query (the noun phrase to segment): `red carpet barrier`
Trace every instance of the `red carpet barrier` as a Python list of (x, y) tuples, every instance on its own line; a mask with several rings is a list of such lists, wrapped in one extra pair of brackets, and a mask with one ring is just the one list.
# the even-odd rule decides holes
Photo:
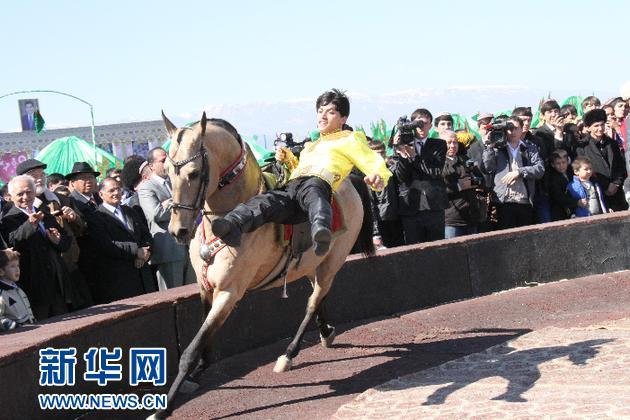
[[(630, 231), (628, 211), (584, 219), (559, 222), (387, 250), (372, 258), (351, 255), (339, 273), (326, 303), (328, 317), (335, 324), (398, 313), (522, 286), (627, 269), (629, 264)], [(144, 384), (133, 387), (129, 385), (127, 354), (129, 347), (166, 347), (169, 383), (176, 371), (179, 356), (196, 332), (201, 320), (201, 307), (197, 294), (198, 286), (190, 285), (165, 292), (155, 293), (91, 308), (56, 318), (55, 321), (0, 334), (0, 404), (4, 413), (16, 418), (71, 418), (86, 412), (40, 411), (37, 396), (41, 393), (138, 393), (165, 393), (167, 388)], [(302, 319), (310, 286), (305, 280), (288, 286), (289, 299), (280, 299), (281, 288), (251, 293), (244, 298), (216, 336), (211, 355), (216, 360), (292, 336)], [(39, 349), (49, 348), (77, 348), (76, 382), (74, 386), (59, 387), (39, 386)], [(91, 347), (122, 348), (123, 379), (103, 387), (83, 380), (86, 365), (82, 355)]]

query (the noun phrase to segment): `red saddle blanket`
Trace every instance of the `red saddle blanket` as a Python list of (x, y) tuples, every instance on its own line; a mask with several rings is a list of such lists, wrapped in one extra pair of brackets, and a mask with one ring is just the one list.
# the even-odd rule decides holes
[[(343, 215), (340, 208), (337, 203), (337, 202), (333, 195), (331, 204), (332, 210), (333, 215), (331, 223), (331, 229), (333, 233), (342, 230), (344, 227), (344, 222)], [(284, 225), (284, 241), (290, 241), (293, 235), (293, 225)]]

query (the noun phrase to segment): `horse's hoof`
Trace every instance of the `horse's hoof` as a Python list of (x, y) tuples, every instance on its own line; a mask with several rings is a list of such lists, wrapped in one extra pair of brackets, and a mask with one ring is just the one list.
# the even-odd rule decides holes
[(320, 333), (320, 338), (322, 346), (326, 348), (330, 348), (331, 347), (336, 336), (335, 328), (331, 326), (332, 331), (330, 333), (327, 337), (323, 337)]
[(180, 392), (184, 394), (190, 394), (196, 391), (200, 386), (200, 385), (192, 381), (188, 380), (184, 380), (181, 385), (179, 391)]
[(285, 372), (290, 370), (292, 366), (292, 362), (290, 358), (289, 358), (285, 355), (283, 355), (278, 358), (273, 370), (276, 374), (277, 373)]

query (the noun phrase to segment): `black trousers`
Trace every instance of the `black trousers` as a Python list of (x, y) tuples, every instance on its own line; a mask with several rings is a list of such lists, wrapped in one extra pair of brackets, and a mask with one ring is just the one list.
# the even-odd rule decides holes
[(445, 217), (445, 210), (427, 210), (419, 211), (415, 216), (401, 216), (405, 241), (407, 245), (444, 239)]
[(404, 245), (405, 243), (402, 223), (400, 219), (395, 220), (380, 221), (376, 223), (378, 223), (378, 227), (383, 243), (384, 247), (390, 248)]
[(505, 203), (500, 203), (497, 208), (499, 229), (505, 229), (530, 225), (534, 223), (535, 212), (531, 204)]
[[(302, 177), (289, 182), (284, 189), (276, 190), (255, 196), (246, 202), (237, 206), (231, 213), (235, 213), (237, 218), (251, 221), (245, 227), (244, 232), (251, 232), (267, 222), (282, 224), (296, 224), (305, 222), (309, 220), (309, 207), (316, 202), (329, 208), (331, 213), (330, 205), (332, 190), (328, 183), (317, 177)], [(310, 215), (312, 223), (314, 215)]]

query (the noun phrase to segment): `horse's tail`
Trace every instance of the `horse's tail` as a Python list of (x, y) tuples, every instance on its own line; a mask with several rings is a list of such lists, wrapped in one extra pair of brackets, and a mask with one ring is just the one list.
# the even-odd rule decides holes
[(362, 253), (366, 256), (371, 256), (375, 254), (375, 249), (373, 241), (373, 218), (370, 193), (367, 186), (364, 181), (362, 175), (351, 173), (349, 177), (354, 187), (360, 196), (363, 208), (363, 219), (360, 232), (351, 252), (352, 253)]

